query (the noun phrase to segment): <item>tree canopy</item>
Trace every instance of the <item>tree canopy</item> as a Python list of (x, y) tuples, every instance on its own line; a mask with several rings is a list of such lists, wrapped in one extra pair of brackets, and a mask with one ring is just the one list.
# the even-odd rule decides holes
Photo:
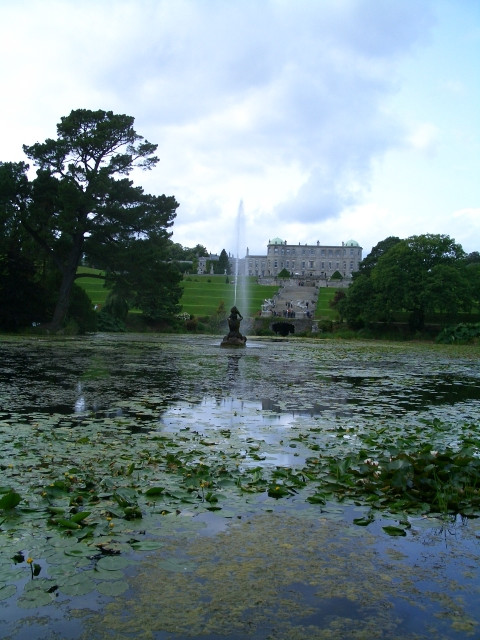
[(221, 253), (220, 253), (218, 261), (214, 265), (214, 272), (218, 274), (231, 274), (231, 269), (229, 260), (228, 255), (225, 249), (222, 249)]
[(469, 263), (461, 246), (447, 235), (424, 234), (402, 240), (391, 237), (379, 243), (361, 264), (344, 299), (339, 300), (338, 307), (342, 315), (353, 325), (360, 325), (366, 322), (391, 321), (400, 313), (407, 313), (411, 329), (423, 329), (426, 314), (436, 312), (453, 319), (460, 311), (469, 311), (477, 298), (474, 284), (477, 277), (477, 262)]
[[(157, 288), (157, 297), (153, 309), (151, 296), (147, 295), (149, 314), (158, 317), (174, 310), (180, 297), (179, 274), (166, 268), (167, 250), (171, 233), (167, 230), (173, 223), (178, 205), (173, 196), (146, 194), (141, 186), (135, 186), (128, 176), (134, 168), (151, 169), (157, 164), (156, 146), (135, 132), (133, 116), (115, 114), (111, 111), (78, 109), (63, 117), (57, 127), (57, 138), (23, 147), (25, 153), (37, 169), (34, 180), (28, 178), (28, 165), (24, 163), (3, 163), (0, 169), (1, 226), (9, 231), (10, 237), (28, 236), (34, 243), (38, 256), (58, 270), (60, 279), (51, 321), (52, 330), (59, 329), (66, 316), (78, 267), (83, 258), (105, 271), (112, 286), (125, 290), (126, 282), (131, 284), (137, 305), (146, 298), (138, 292), (144, 287), (155, 289), (154, 280), (163, 280), (162, 286)], [(150, 276), (141, 275), (137, 266), (143, 249), (149, 260), (141, 260)], [(136, 255), (137, 263), (130, 258)]]

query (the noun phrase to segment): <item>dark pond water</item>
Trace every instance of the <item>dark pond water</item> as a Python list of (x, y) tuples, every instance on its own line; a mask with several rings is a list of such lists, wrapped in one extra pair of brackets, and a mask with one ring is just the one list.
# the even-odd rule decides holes
[[(0, 417), (2, 493), (14, 489), (23, 501), (0, 517), (0, 636), (14, 640), (49, 638), (252, 638), (259, 639), (331, 638), (476, 638), (480, 632), (478, 606), (480, 587), (478, 519), (426, 508), (412, 513), (375, 503), (367, 488), (339, 499), (341, 482), (349, 483), (348, 468), (366, 457), (380, 461), (402, 445), (406, 454), (428, 447), (433, 453), (469, 448), (473, 461), (480, 453), (480, 369), (477, 349), (404, 344), (250, 340), (245, 350), (223, 350), (212, 337), (100, 336), (69, 340), (5, 339), (0, 345)], [(336, 468), (337, 494), (318, 499)], [(76, 527), (71, 518), (87, 509), (90, 515)], [(27, 558), (42, 568), (32, 581)], [(317, 472), (315, 456), (326, 466)]]

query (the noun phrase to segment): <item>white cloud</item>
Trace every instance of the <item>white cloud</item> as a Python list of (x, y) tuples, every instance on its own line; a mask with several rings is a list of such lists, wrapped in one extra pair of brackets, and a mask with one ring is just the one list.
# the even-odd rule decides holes
[(439, 129), (432, 123), (422, 123), (413, 128), (413, 129), (408, 136), (408, 144), (416, 150), (424, 152), (428, 154), (435, 154), (437, 147), (440, 135)]
[[(213, 251), (232, 248), (233, 223), (240, 199), (244, 198), (249, 244), (254, 252), (263, 252), (270, 236), (286, 236), (292, 242), (320, 239), (335, 243), (353, 237), (365, 246), (373, 245), (399, 229), (405, 237), (428, 225), (419, 210), (397, 212), (395, 198), (413, 156), (429, 159), (451, 144), (475, 144), (451, 135), (447, 145), (437, 103), (424, 113), (416, 113), (417, 101), (410, 100), (407, 109), (396, 98), (415, 72), (416, 55), (435, 41), (434, 3), (406, 3), (402, 0), (335, 0), (284, 2), (280, 0), (229, 2), (222, 0), (52, 0), (20, 0), (15, 3), (0, 3), (0, 54), (5, 62), (0, 69), (4, 99), (0, 105), (0, 134), (2, 141), (2, 160), (19, 159), (22, 145), (54, 136), (58, 119), (76, 108), (105, 108), (135, 116), (137, 132), (158, 145), (159, 164), (153, 172), (134, 175), (147, 191), (174, 195), (181, 204), (173, 230), (175, 240), (187, 246), (202, 243)], [(388, 161), (395, 149), (402, 151), (395, 159), (396, 171), (385, 192), (391, 199), (377, 197), (378, 172), (372, 169)], [(467, 119), (449, 123), (449, 130), (468, 131), (472, 123)], [(458, 208), (478, 203), (463, 189)], [(466, 81), (452, 67), (447, 75), (461, 86)], [(425, 98), (430, 76), (423, 74), (419, 83), (425, 83)], [(441, 220), (462, 220), (442, 213)], [(442, 173), (441, 186), (452, 188)], [(425, 205), (425, 188), (417, 200)], [(444, 41), (441, 46), (455, 46), (455, 41)], [(416, 200), (413, 191), (408, 205)]]

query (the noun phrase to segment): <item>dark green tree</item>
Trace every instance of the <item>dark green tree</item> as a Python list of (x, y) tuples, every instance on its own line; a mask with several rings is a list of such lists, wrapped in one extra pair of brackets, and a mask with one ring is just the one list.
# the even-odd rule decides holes
[(231, 271), (229, 259), (226, 250), (222, 249), (218, 260), (214, 266), (215, 273), (220, 274), (225, 274), (230, 275)]
[(158, 237), (152, 234), (149, 238), (138, 238), (132, 239), (120, 250), (114, 259), (111, 251), (109, 265), (105, 265), (107, 285), (111, 287), (117, 296), (123, 299), (130, 309), (134, 307), (141, 310), (147, 319), (155, 321), (166, 321), (180, 312), (179, 302), (182, 292), (180, 284), (182, 276), (175, 264), (165, 260), (165, 250), (164, 246), (166, 239), (162, 236)]
[(15, 331), (30, 326), (34, 323), (41, 323), (46, 319), (48, 313), (51, 309), (48, 293), (43, 282), (39, 280), (35, 264), (25, 253), (20, 250), (10, 249), (6, 252), (0, 252), (0, 329), (8, 331)]
[(365, 275), (370, 276), (372, 271), (377, 264), (379, 259), (391, 249), (395, 245), (400, 242), (400, 238), (394, 236), (390, 236), (376, 244), (367, 256), (360, 262), (358, 272), (354, 273), (354, 278), (358, 275)]
[(345, 319), (350, 326), (355, 329), (360, 328), (370, 321), (377, 319), (376, 308), (376, 294), (373, 288), (373, 284), (372, 279), (367, 275), (363, 274), (357, 275), (347, 290), (346, 297), (339, 299), (336, 305), (336, 307), (341, 317)]
[(459, 311), (470, 311), (473, 304), (473, 284), (470, 280), (466, 265), (463, 261), (457, 261), (453, 264), (447, 264), (439, 263), (432, 267), (425, 278), (426, 302), (426, 311), (431, 313), (436, 311), (442, 314), (446, 320), (452, 320), (457, 316)]
[(206, 248), (201, 245), (197, 245), (193, 248), (185, 247), (178, 243), (170, 242), (168, 248), (168, 260), (175, 263), (180, 271), (183, 273), (187, 272), (196, 272), (198, 268), (198, 257), (203, 256), (208, 257), (209, 253), (207, 252)]
[[(37, 176), (26, 188), (25, 181), (27, 164), (15, 175), (19, 186), (15, 198), (11, 197), (9, 203), (10, 220), (18, 220), (62, 276), (50, 328), (55, 330), (61, 326), (67, 314), (72, 289), (81, 259), (85, 255), (93, 262), (109, 268), (111, 280), (116, 274), (124, 276), (124, 268), (120, 255), (127, 256), (133, 240), (153, 238), (158, 250), (165, 247), (178, 205), (173, 197), (148, 195), (127, 177), (134, 168), (151, 169), (158, 161), (155, 152), (157, 147), (138, 135), (133, 128), (134, 118), (124, 115), (117, 115), (110, 111), (73, 110), (57, 126), (57, 139), (24, 147), (24, 151), (37, 167)], [(175, 306), (177, 301), (167, 302), (167, 294), (174, 291), (164, 291), (164, 307)], [(155, 265), (157, 276), (161, 272), (160, 263), (157, 258)]]
[(476, 251), (469, 253), (465, 258), (467, 263), (470, 264), (475, 263), (480, 264), (480, 253), (477, 251)]
[(362, 268), (355, 276), (345, 299), (338, 302), (338, 309), (352, 326), (361, 326), (367, 322), (381, 321), (392, 321), (398, 313), (407, 312), (411, 330), (423, 329), (426, 314), (436, 312), (442, 313), (446, 317), (452, 318), (461, 311), (470, 309), (475, 299), (473, 282), (475, 281), (474, 264), (467, 265), (464, 250), (447, 235), (424, 234), (401, 240), (394, 238), (388, 238), (380, 243), (362, 263)]
[(0, 328), (10, 331), (20, 329), (45, 320), (53, 308), (39, 270), (43, 266), (33, 241), (21, 226), (21, 217), (29, 200), (31, 189), (26, 173), (28, 166), (24, 163), (0, 163)]
[(472, 297), (473, 302), (480, 310), (480, 262), (474, 262), (467, 264), (466, 273), (468, 278), (471, 285)]
[[(432, 270), (439, 265), (458, 266), (465, 255), (460, 245), (456, 244), (449, 236), (436, 234), (427, 234), (416, 236), (412, 236), (397, 243), (380, 258), (371, 275), (374, 289), (377, 295), (377, 304), (389, 311), (407, 311), (409, 315), (409, 323), (412, 330), (423, 329), (426, 312), (432, 310), (431, 297), (431, 291), (428, 286), (432, 276)], [(449, 284), (444, 280), (444, 287)]]

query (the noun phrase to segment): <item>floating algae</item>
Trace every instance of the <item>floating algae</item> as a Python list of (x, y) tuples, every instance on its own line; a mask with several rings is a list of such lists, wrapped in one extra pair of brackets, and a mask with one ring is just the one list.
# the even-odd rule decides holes
[[(475, 622), (466, 613), (461, 599), (455, 594), (470, 592), (465, 584), (461, 587), (452, 577), (413, 565), (407, 555), (395, 548), (396, 541), (390, 540), (385, 551), (378, 548), (375, 536), (364, 530), (358, 535), (359, 528), (340, 520), (324, 518), (310, 511), (295, 514), (287, 512), (269, 512), (240, 519), (215, 536), (180, 537), (144, 562), (133, 580), (127, 597), (117, 599), (88, 621), (86, 637), (107, 638), (153, 638), (157, 640), (184, 638), (264, 639), (291, 640), (391, 639), (400, 637), (405, 640), (466, 638), (475, 628)], [(473, 590), (478, 589), (478, 575), (472, 578)], [(165, 558), (175, 559), (170, 565)]]

